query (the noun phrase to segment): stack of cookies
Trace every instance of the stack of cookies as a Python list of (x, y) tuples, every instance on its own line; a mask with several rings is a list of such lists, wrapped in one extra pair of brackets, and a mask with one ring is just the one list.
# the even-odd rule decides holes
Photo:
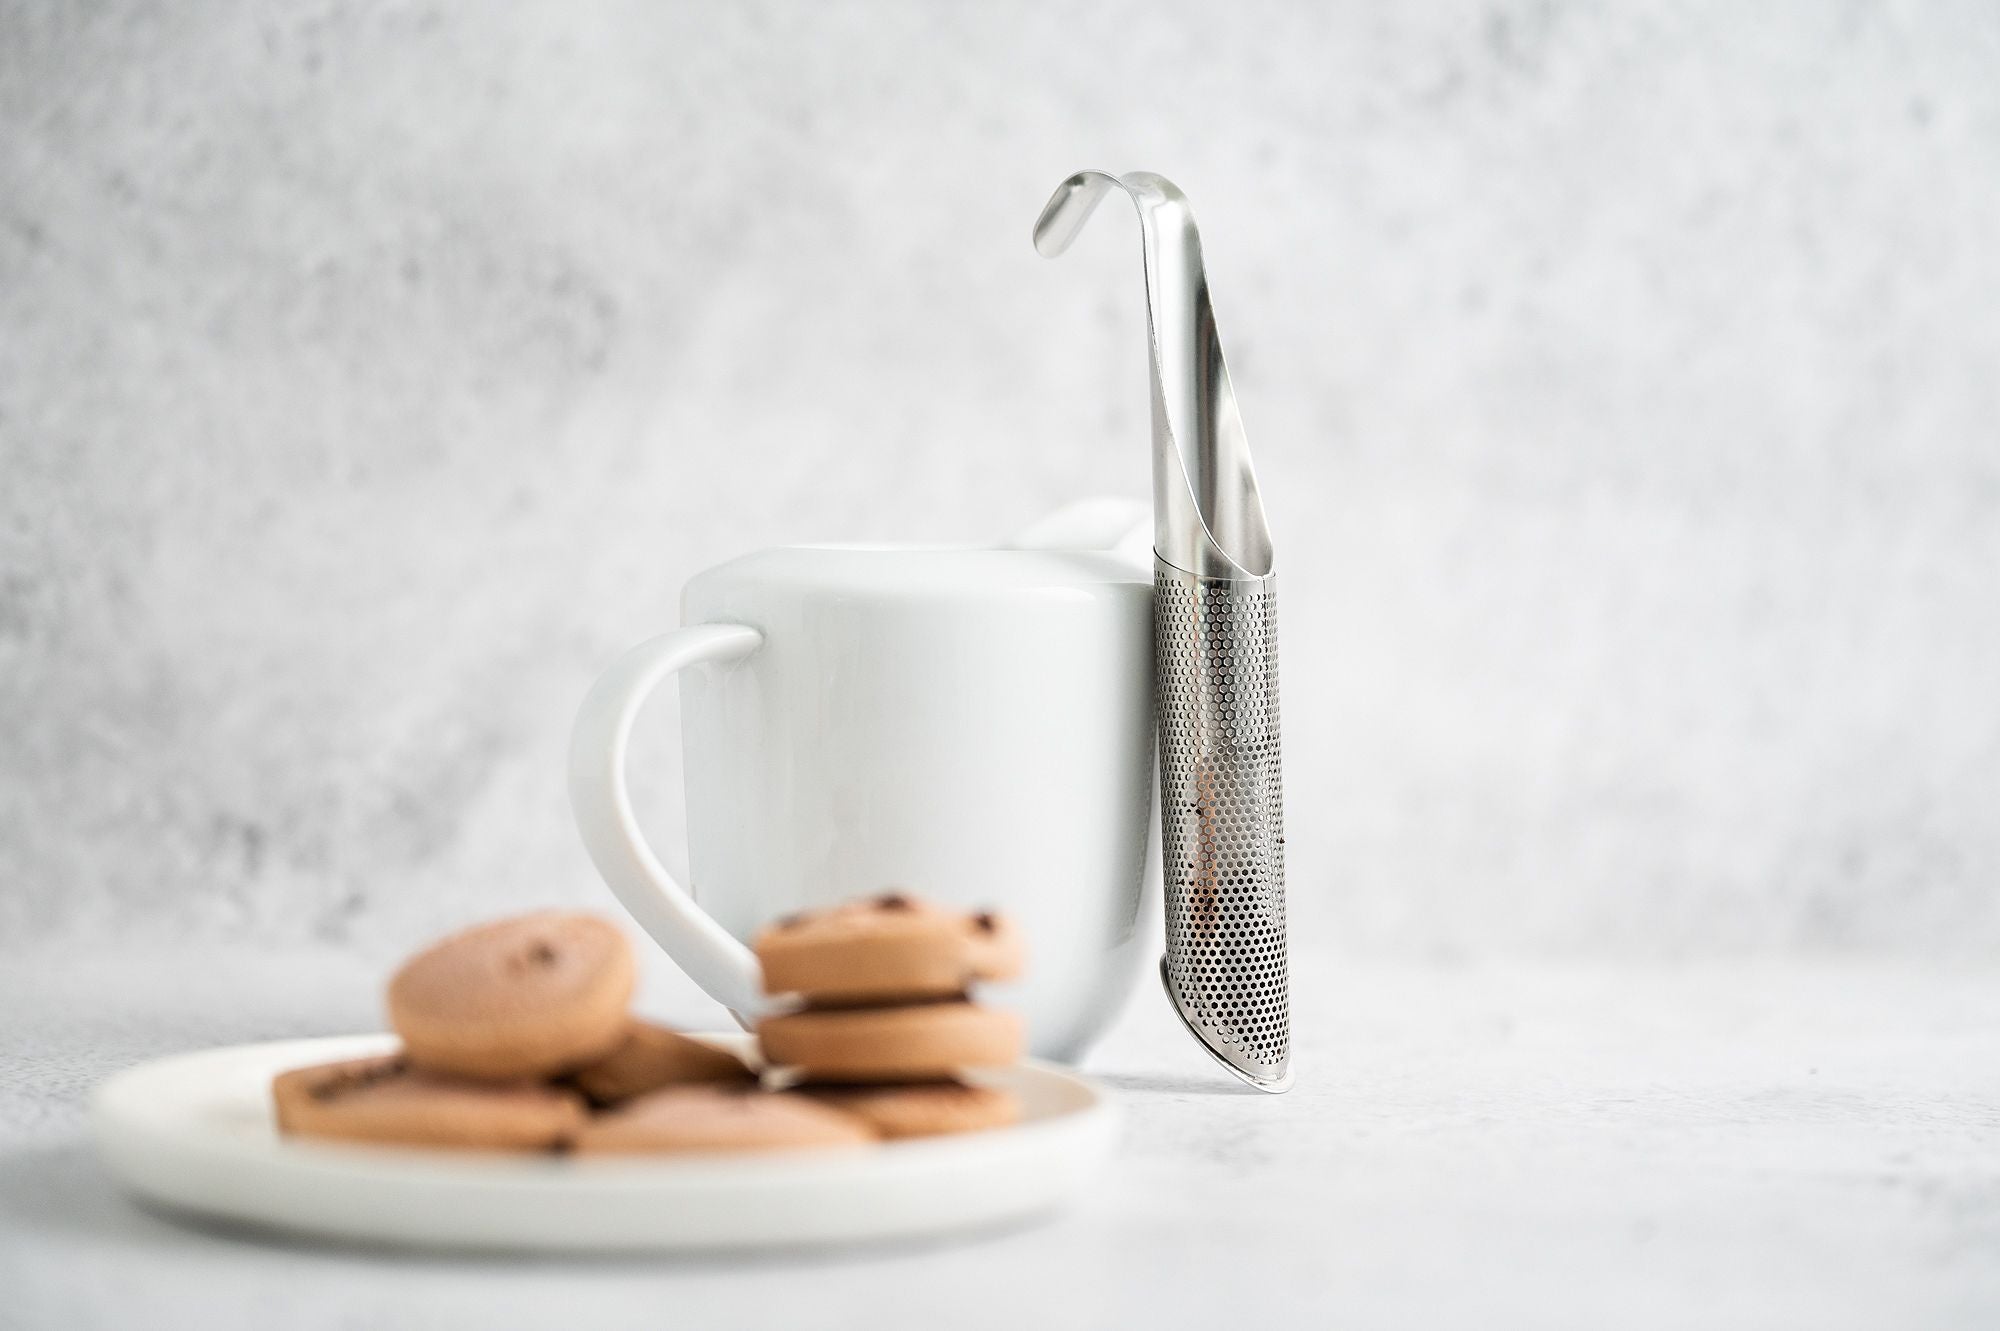
[(628, 1010), (636, 973), (629, 946), (618, 928), (588, 915), (542, 913), (484, 925), (446, 939), (406, 962), (389, 985), (388, 1009), (402, 1052), (289, 1071), (274, 1079), (273, 1096), (280, 1131), (304, 1137), (411, 1146), (598, 1153), (666, 1153), (858, 1147), (884, 1139), (999, 1127), (1019, 1117), (1012, 1095), (960, 1079), (961, 1070), (1012, 1063), (1020, 1054), (1018, 1019), (967, 1000), (970, 981), (1011, 978), (1020, 968), (1020, 945), (997, 917), (948, 914), (895, 895), (778, 923), (758, 940), (771, 992), (801, 995), (804, 1006), (759, 1027), (766, 1056), (786, 1070), (761, 1076), (736, 1055), (632, 1016)]
[(1001, 1127), (1018, 1119), (1020, 1108), (1010, 1092), (964, 1079), (966, 1070), (1010, 1065), (1022, 1055), (1023, 1034), (1018, 1016), (971, 1001), (971, 983), (1015, 978), (1022, 967), (1022, 945), (1008, 921), (991, 913), (964, 914), (935, 908), (902, 893), (890, 893), (828, 910), (785, 917), (760, 933), (755, 942), (766, 992), (797, 1001), (798, 1009), (762, 1019), (757, 1027), (762, 1051), (775, 1076), (814, 1101), (858, 1116), (887, 1138)]

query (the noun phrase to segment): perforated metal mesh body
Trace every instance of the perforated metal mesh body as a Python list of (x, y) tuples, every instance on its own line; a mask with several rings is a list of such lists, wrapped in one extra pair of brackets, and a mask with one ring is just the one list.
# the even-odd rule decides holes
[(1158, 727), (1166, 918), (1163, 980), (1184, 1021), (1211, 1053), (1243, 1078), (1275, 1090), (1289, 1083), (1289, 1015), (1275, 580), (1227, 581), (1202, 578), (1158, 562), (1155, 592)]

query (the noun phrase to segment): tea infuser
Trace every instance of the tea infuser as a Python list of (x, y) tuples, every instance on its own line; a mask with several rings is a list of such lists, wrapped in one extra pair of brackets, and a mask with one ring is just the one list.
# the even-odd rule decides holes
[(1266, 517), (1211, 309), (1199, 235), (1182, 191), (1159, 174), (1082, 171), (1060, 184), (1034, 226), (1034, 244), (1045, 258), (1063, 254), (1104, 196), (1120, 189), (1133, 200), (1141, 224), (1152, 384), (1155, 684), (1166, 927), (1161, 979), (1181, 1020), (1213, 1057), (1252, 1086), (1278, 1093), (1291, 1085), (1274, 557)]

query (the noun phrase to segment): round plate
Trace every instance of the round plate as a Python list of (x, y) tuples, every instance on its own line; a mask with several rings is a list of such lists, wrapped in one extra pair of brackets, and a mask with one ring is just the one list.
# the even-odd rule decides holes
[[(110, 1171), (137, 1196), (168, 1208), (263, 1228), (370, 1243), (429, 1247), (558, 1251), (717, 1250), (877, 1241), (989, 1227), (1050, 1211), (1089, 1179), (1114, 1142), (1115, 1113), (1104, 1092), (1070, 1073), (1034, 1061), (980, 1078), (1013, 1090), (1023, 1100), (1023, 1122), (1002, 1130), (890, 1143), (865, 1151), (591, 1159), (347, 1145), (282, 1138), (276, 1131), (268, 1092), (272, 1076), (290, 1068), (390, 1052), (395, 1038), (375, 1034), (240, 1046), (160, 1059), (123, 1072), (98, 1088), (91, 1117), (99, 1151)], [(741, 1052), (750, 1047), (748, 1036), (718, 1036), (711, 1042)]]

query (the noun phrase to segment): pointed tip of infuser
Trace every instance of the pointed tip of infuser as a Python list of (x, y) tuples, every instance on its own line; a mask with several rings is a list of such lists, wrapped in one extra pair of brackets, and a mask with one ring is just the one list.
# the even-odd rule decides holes
[(1247, 1085), (1270, 1094), (1281, 1094), (1293, 1088), (1294, 1078), (1288, 1048), (1276, 1063), (1253, 1061), (1234, 1045), (1218, 1042), (1217, 1032), (1204, 1023), (1198, 1022), (1173, 984), (1168, 958), (1162, 955), (1159, 965), (1161, 982), (1175, 1013), (1189, 1032), (1214, 1061)]

